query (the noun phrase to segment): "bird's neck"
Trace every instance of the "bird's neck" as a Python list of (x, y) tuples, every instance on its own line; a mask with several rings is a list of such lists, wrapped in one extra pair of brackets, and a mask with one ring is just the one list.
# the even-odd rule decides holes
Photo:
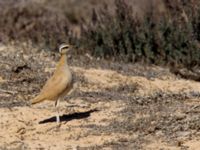
[(67, 59), (67, 55), (66, 54), (62, 54), (58, 64), (57, 68), (64, 67), (68, 67)]

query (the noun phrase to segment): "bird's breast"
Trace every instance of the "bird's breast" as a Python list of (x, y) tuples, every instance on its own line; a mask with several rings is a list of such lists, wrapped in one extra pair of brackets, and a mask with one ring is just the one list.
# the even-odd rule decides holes
[(72, 82), (72, 74), (69, 68), (67, 67), (65, 67), (62, 71), (63, 76), (63, 80), (64, 80), (69, 83)]

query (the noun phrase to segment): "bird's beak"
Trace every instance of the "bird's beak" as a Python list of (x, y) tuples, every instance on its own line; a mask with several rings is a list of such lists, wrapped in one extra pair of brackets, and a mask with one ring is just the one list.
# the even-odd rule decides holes
[(75, 48), (75, 46), (74, 45), (70, 45), (71, 49)]
[(72, 48), (73, 50), (75, 46), (74, 45), (70, 45), (69, 51), (72, 51)]

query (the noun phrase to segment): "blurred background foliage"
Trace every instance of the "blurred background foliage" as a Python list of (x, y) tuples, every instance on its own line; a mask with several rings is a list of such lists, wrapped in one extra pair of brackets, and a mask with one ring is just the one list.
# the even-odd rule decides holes
[(161, 65), (169, 65), (175, 67), (185, 67), (189, 68), (200, 65), (200, 1), (198, 0), (147, 0), (102, 0), (100, 1), (94, 0), (10, 0), (0, 0), (0, 42), (5, 43), (14, 42), (16, 43), (27, 42), (39, 47), (47, 48), (53, 51), (61, 42), (69, 42), (74, 44), (78, 47), (77, 54), (81, 55), (87, 53), (97, 57), (119, 61), (132, 62), (138, 62)]

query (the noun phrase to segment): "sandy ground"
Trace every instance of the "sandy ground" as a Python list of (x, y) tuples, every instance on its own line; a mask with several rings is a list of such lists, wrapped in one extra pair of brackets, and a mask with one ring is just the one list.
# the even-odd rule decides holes
[(136, 64), (128, 64), (98, 61), (88, 56), (81, 58), (76, 57), (69, 61), (75, 78), (75, 87), (71, 94), (66, 97), (65, 101), (61, 102), (60, 107), (61, 126), (59, 128), (55, 120), (55, 111), (54, 104), (47, 101), (30, 107), (29, 101), (39, 92), (41, 87), (53, 71), (59, 56), (53, 52), (41, 52), (31, 47), (26, 49), (22, 47), (14, 48), (10, 46), (1, 46), (0, 49), (0, 118), (0, 149), (16, 150), (29, 149), (69, 150), (84, 149), (103, 149), (107, 150), (114, 149), (144, 149), (153, 150), (157, 149), (168, 150), (198, 150), (200, 146), (200, 131), (200, 107), (199, 102), (200, 98), (200, 85), (198, 82), (182, 79), (170, 73), (168, 69), (154, 66), (144, 66)]

